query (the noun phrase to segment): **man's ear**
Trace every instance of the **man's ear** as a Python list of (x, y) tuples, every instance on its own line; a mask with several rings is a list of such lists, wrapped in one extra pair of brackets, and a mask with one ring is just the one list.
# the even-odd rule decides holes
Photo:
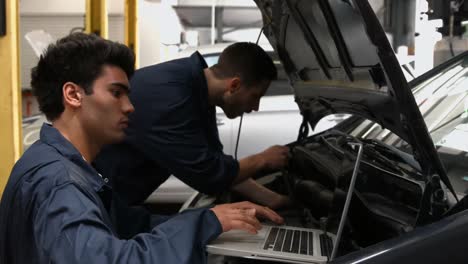
[(68, 105), (72, 107), (73, 108), (77, 108), (81, 106), (83, 93), (83, 89), (78, 85), (72, 82), (66, 82), (63, 86), (62, 88), (64, 104), (65, 106)]
[(239, 77), (231, 77), (233, 78), (229, 78), (227, 82), (228, 87), (228, 91), (231, 93), (234, 93), (238, 91), (241, 87), (241, 81)]

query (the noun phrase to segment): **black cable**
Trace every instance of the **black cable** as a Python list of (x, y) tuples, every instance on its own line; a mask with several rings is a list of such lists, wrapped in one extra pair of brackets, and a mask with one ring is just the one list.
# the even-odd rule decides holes
[(452, 57), (455, 57), (455, 53), (453, 47), (452, 40), (450, 37), (449, 44), (450, 53)]
[(451, 2), (450, 11), (450, 23), (449, 28), (450, 26), (449, 33), (449, 50), (452, 57), (455, 57), (455, 52), (454, 52), (452, 40), (453, 36), (454, 18), (455, 12), (459, 12), (459, 11), (461, 7), (464, 3), (464, 0), (459, 0), (461, 1), (453, 1)]
[[(238, 145), (239, 147), (240, 134), (242, 125), (243, 117), (243, 113), (240, 118), (239, 126), (238, 131), (236, 143), (234, 156), (237, 161), (238, 158)], [(258, 45), (262, 32), (263, 34), (264, 27), (262, 27), (259, 34), (255, 44)]]
[(258, 36), (257, 40), (256, 41), (257, 46), (258, 45), (262, 32), (263, 34), (264, 27), (262, 27)]
[(235, 153), (235, 157), (236, 161), (238, 159), (237, 154), (238, 154), (238, 150), (240, 135), (242, 125), (243, 117), (243, 113), (240, 118), (239, 126), (238, 130), (237, 141), (236, 139)]

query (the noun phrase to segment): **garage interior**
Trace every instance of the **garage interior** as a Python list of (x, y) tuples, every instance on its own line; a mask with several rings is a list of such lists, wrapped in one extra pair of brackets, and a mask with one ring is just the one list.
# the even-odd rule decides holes
[[(45, 119), (30, 88), (30, 73), (47, 45), (73, 32), (85, 32), (127, 45), (136, 54), (136, 69), (188, 56), (197, 49), (215, 50), (224, 45), (240, 41), (257, 42), (265, 47), (270, 45), (266, 36), (260, 33), (263, 25), (262, 14), (253, 0), (68, 0), (0, 0), (0, 120), (3, 124), (0, 130), (0, 155), (2, 162), (0, 169), (0, 198), (14, 164), (36, 139), (41, 124)], [(468, 50), (468, 4), (463, 0), (368, 0), (383, 28), (397, 58), (403, 68), (408, 82)], [(194, 195), (194, 190), (186, 191), (186, 185), (180, 186), (181, 182), (168, 181), (148, 199), (145, 206), (153, 212), (168, 214), (176, 213), (184, 204), (184, 200)], [(237, 120), (225, 122), (233, 130), (229, 145), (224, 148), (234, 153), (239, 125)], [(241, 139), (241, 145), (255, 144), (255, 140)], [(297, 119), (298, 125), (293, 131), (297, 131), (302, 120)], [(241, 156), (249, 154), (241, 152)]]
[[(179, 51), (189, 47), (239, 41), (255, 41), (261, 26), (261, 15), (254, 2), (249, 0), (227, 1), (198, 1), (194, 0), (164, 1), (151, 0), (133, 1), (108, 0), (104, 1), (72, 1), (68, 4), (52, 0), (39, 3), (31, 0), (9, 1), (4, 0), (2, 12), (2, 65), (12, 65), (12, 67), (3, 67), (2, 73), (4, 85), (2, 100), (2, 118), (6, 123), (1, 133), (3, 164), (0, 182), (4, 185), (9, 171), (22, 152), (21, 119), (39, 114), (37, 103), (30, 92), (29, 83), (30, 79), (29, 71), (39, 58), (25, 37), (30, 32), (43, 32), (46, 40), (57, 39), (71, 32), (82, 31), (96, 33), (100, 36), (124, 43), (133, 49), (137, 55), (137, 67), (142, 67), (174, 58)], [(419, 75), (466, 49), (464, 20), (467, 15), (464, 4), (455, 14), (452, 27), (450, 4), (436, 1), (390, 1), (378, 0), (370, 2), (401, 61), (410, 61), (414, 70), (414, 74)], [(170, 20), (171, 27), (167, 28), (161, 26)], [(269, 42), (263, 36), (259, 43)], [(434, 48), (428, 41), (436, 43)]]

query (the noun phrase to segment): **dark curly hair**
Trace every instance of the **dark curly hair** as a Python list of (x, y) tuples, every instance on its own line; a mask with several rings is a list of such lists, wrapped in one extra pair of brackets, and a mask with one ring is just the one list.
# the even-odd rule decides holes
[(277, 70), (270, 56), (259, 46), (253, 43), (247, 42), (239, 42), (231, 45), (224, 49), (219, 58), (218, 63), (211, 67), (216, 77), (223, 78), (232, 77), (238, 75), (245, 84), (245, 85), (249, 86), (258, 84), (263, 81), (269, 81), (277, 79)]
[(133, 53), (129, 48), (122, 44), (103, 39), (93, 34), (75, 33), (60, 39), (54, 44), (49, 45), (45, 52), (40, 58), (37, 66), (32, 69), (31, 74), (31, 85), (33, 94), (37, 97), (40, 109), (46, 116), (48, 120), (52, 121), (59, 117), (64, 110), (62, 90), (63, 85), (67, 82), (72, 82), (80, 86), (84, 89), (86, 94), (92, 94), (92, 88), (93, 82), (101, 75), (103, 66), (108, 65), (116, 66), (122, 69), (130, 80), (134, 72), (135, 57)]

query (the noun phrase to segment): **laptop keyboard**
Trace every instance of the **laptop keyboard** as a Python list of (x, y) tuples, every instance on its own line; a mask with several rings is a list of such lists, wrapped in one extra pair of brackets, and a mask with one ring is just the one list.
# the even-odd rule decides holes
[(333, 244), (332, 240), (328, 235), (324, 234), (320, 234), (320, 236), (321, 252), (322, 256), (326, 256), (330, 257), (333, 249)]
[(272, 227), (262, 249), (267, 250), (271, 249), (274, 251), (302, 254), (305, 255), (313, 255), (313, 232), (280, 228), (276, 227)]

